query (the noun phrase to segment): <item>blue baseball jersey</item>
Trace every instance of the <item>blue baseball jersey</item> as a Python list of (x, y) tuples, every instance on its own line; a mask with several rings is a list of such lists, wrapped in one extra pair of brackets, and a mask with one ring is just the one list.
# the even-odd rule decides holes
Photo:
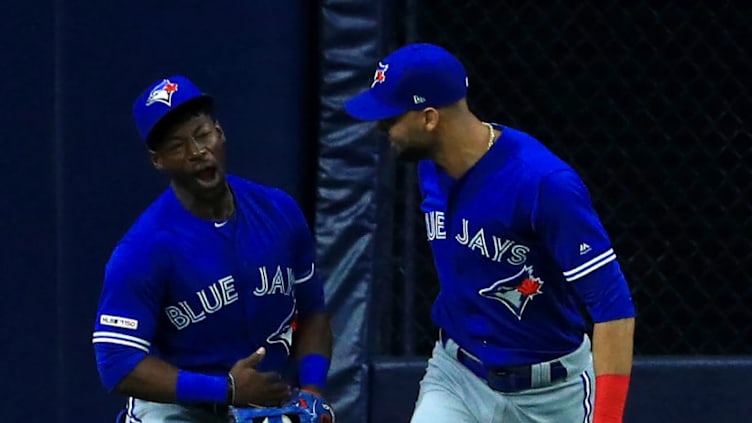
[[(299, 208), (292, 198), (281, 191), (228, 175), (228, 182), (235, 196), (236, 210), (231, 219), (220, 222), (197, 218), (183, 207), (172, 189), (167, 189), (141, 216), (115, 248), (106, 267), (104, 282), (93, 335), (98, 362), (105, 385), (114, 386), (147, 354), (159, 357), (181, 369), (212, 374), (225, 374), (238, 359), (248, 356), (260, 346), (266, 347), (267, 353), (258, 369), (282, 371), (290, 354), (293, 320), (325, 311), (322, 284), (315, 274), (313, 237)], [(112, 375), (108, 372), (118, 356), (132, 364)]]
[(459, 179), (453, 179), (432, 161), (419, 162), (419, 179), (423, 200), (421, 205), (441, 287), (432, 309), (433, 321), (461, 346), (489, 365), (507, 365), (526, 364), (548, 360), (571, 352), (581, 344), (588, 327), (586, 311), (596, 323), (635, 316), (630, 292), (606, 232), (592, 206), (588, 191), (574, 170), (531, 136), (509, 127), (495, 126), (503, 132), (490, 150)]

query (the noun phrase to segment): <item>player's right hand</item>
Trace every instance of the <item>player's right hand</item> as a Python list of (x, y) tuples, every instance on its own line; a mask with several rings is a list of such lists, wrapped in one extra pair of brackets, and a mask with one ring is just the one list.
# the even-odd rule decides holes
[(291, 388), (282, 378), (280, 374), (275, 372), (258, 372), (255, 368), (265, 355), (265, 349), (262, 347), (247, 357), (242, 359), (235, 363), (230, 372), (235, 382), (235, 391), (234, 400), (232, 405), (243, 406), (255, 406), (276, 407), (288, 401), (291, 396)]

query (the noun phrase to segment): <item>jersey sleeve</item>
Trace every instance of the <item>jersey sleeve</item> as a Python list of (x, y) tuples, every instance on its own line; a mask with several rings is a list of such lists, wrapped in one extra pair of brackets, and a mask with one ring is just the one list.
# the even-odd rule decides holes
[(292, 204), (288, 213), (292, 219), (294, 250), (296, 251), (294, 267), (295, 281), (295, 298), (299, 315), (301, 318), (326, 311), (323, 287), (323, 283), (316, 271), (315, 258), (315, 244), (313, 235), (300, 209), (294, 201), (290, 199)]
[(583, 182), (575, 172), (570, 170), (563, 170), (547, 175), (541, 182), (532, 211), (532, 228), (542, 239), (561, 269), (563, 278), (574, 285), (575, 290), (585, 303), (594, 321), (601, 322), (634, 316), (634, 309), (628, 285), (617, 260), (609, 238), (593, 207), (589, 193)]
[(92, 336), (100, 376), (104, 385), (111, 389), (136, 366), (143, 357), (151, 352), (151, 346), (162, 296), (161, 269), (160, 257), (155, 248), (130, 242), (122, 242), (114, 250), (105, 268), (104, 280)]

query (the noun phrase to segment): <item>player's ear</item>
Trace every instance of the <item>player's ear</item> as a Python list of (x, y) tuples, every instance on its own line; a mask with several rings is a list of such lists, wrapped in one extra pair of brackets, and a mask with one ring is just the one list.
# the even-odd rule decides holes
[(220, 136), (222, 142), (223, 144), (226, 140), (224, 131), (221, 125), (218, 120), (215, 120), (215, 126)]
[(164, 165), (162, 159), (162, 157), (155, 151), (151, 149), (148, 150), (149, 154), (149, 157), (152, 164), (156, 170), (160, 171), (164, 170)]
[(423, 121), (424, 126), (427, 131), (432, 131), (438, 126), (439, 120), (439, 114), (438, 110), (432, 107), (430, 107), (423, 110), (423, 117), (424, 123)]

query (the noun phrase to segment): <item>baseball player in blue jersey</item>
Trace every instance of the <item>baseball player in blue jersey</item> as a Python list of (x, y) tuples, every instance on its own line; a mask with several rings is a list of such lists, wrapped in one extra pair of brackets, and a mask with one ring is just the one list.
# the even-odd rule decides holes
[[(170, 186), (146, 209), (114, 249), (105, 270), (105, 276), (92, 339), (101, 380), (108, 390), (115, 390), (130, 397), (123, 417), (127, 423), (198, 422), (230, 422), (231, 407), (272, 407), (295, 404), (329, 408), (321, 396), (329, 365), (332, 343), (329, 319), (325, 310), (322, 283), (315, 272), (313, 240), (303, 214), (292, 198), (283, 192), (225, 173), (224, 133), (213, 113), (213, 100), (182, 75), (156, 81), (139, 96), (132, 108), (136, 126), (147, 147), (154, 167), (170, 176)], [(298, 380), (293, 390), (282, 375), (290, 360), (296, 360)], [(323, 413), (317, 422), (331, 421), (331, 413)]]
[[(412, 44), (397, 50), (379, 62), (370, 89), (347, 101), (344, 109), (356, 119), (379, 121), (397, 152), (404, 158), (421, 160), (418, 167), (427, 231), (441, 285), (431, 316), (441, 331), (421, 385), (412, 423), (484, 422), (529, 423), (621, 422), (630, 377), (633, 345), (634, 309), (629, 290), (608, 237), (595, 212), (586, 187), (574, 170), (531, 136), (516, 129), (479, 120), (466, 106), (467, 77), (462, 63), (447, 51), (431, 44)], [(588, 335), (590, 318), (594, 323), (592, 338)]]

